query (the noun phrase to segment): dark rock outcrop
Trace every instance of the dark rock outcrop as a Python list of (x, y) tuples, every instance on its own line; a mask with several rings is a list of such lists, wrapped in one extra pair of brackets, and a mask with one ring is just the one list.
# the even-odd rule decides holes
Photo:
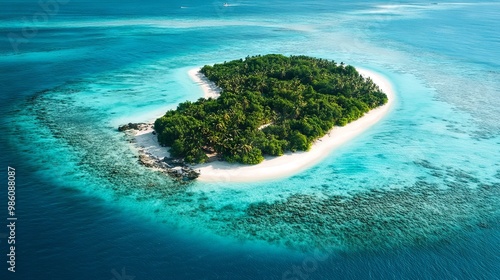
[[(157, 169), (175, 179), (181, 182), (185, 182), (193, 180), (199, 177), (199, 173), (187, 165), (182, 159), (170, 158), (166, 157), (160, 158), (142, 149), (139, 150), (138, 162), (145, 167)], [(118, 131), (123, 132), (130, 130), (146, 130), (152, 128), (151, 124), (141, 123), (127, 123), (129, 124), (122, 125), (118, 127)], [(153, 129), (152, 135), (156, 135), (156, 133)], [(132, 143), (136, 141), (130, 140), (128, 141)]]
[(122, 125), (118, 127), (118, 131), (122, 132), (125, 131), (133, 129), (138, 130), (143, 130), (148, 129), (148, 127), (149, 125), (145, 123), (127, 123), (129, 124)]
[(179, 181), (184, 182), (193, 180), (199, 177), (199, 173), (184, 163), (182, 159), (166, 158), (161, 159), (146, 152), (143, 151), (142, 150), (138, 160), (140, 164), (150, 168), (155, 168), (161, 170), (162, 172)]

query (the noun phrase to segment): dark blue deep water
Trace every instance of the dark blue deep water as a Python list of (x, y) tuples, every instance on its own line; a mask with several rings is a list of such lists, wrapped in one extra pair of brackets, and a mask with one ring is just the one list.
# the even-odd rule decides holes
[[(3, 1), (0, 5), (0, 170), (0, 279), (85, 279), (392, 279), (500, 279), (500, 65), (499, 2), (359, 1), (233, 1), (225, 8), (222, 1), (114, 1)], [(391, 81), (396, 92), (396, 105), (385, 119), (351, 143), (338, 149), (320, 164), (289, 178), (259, 183), (197, 183), (184, 187), (139, 166), (134, 158), (135, 152), (115, 127), (126, 122), (147, 121), (184, 100), (201, 97), (201, 90), (187, 77), (187, 70), (206, 64), (266, 53), (303, 54), (342, 61), (378, 72)], [(7, 271), (7, 167), (16, 169), (16, 273)], [(291, 226), (283, 217), (306, 204), (304, 223)], [(256, 219), (250, 219), (249, 208), (260, 204), (266, 211)], [(331, 231), (313, 226), (317, 220), (340, 224)], [(336, 210), (327, 214), (316, 210), (315, 205), (331, 206)], [(343, 203), (334, 202), (330, 196), (342, 197)]]

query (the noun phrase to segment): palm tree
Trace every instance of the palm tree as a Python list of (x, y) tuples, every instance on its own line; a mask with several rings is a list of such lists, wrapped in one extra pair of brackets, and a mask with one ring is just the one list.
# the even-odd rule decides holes
[(247, 144), (244, 144), (239, 147), (239, 151), (246, 153), (249, 153), (253, 148), (252, 146)]

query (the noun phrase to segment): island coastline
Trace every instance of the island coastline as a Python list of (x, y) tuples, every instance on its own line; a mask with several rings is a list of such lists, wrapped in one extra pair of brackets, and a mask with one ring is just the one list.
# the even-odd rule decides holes
[[(148, 125), (141, 129), (134, 130), (132, 133), (134, 140), (138, 147), (140, 152), (153, 157), (159, 158), (170, 157), (170, 154), (167, 147), (163, 147), (159, 145), (156, 134), (153, 129), (154, 121), (163, 115), (161, 115), (147, 122)], [(203, 93), (203, 98), (217, 98), (222, 90), (204, 76), (200, 71), (201, 67), (197, 67), (192, 69), (187, 72), (189, 77), (195, 83), (202, 89)]]
[[(288, 152), (278, 157), (265, 157), (264, 161), (255, 165), (248, 165), (218, 161), (200, 164), (190, 165), (192, 169), (201, 173), (197, 180), (207, 182), (252, 182), (272, 180), (289, 177), (297, 173), (313, 166), (327, 157), (337, 148), (359, 135), (380, 121), (390, 110), (394, 102), (395, 94), (390, 82), (380, 74), (366, 69), (356, 67), (357, 71), (365, 78), (370, 77), (374, 83), (378, 85), (388, 97), (388, 102), (380, 107), (371, 110), (362, 117), (342, 127), (335, 127), (326, 135), (316, 140), (309, 151), (293, 152)], [(161, 147), (155, 139), (152, 127), (146, 130), (138, 131), (135, 135), (135, 141), (141, 150), (154, 158), (160, 159), (169, 156), (166, 147)], [(192, 81), (199, 85), (204, 94), (203, 98), (216, 98), (220, 95), (221, 89), (208, 79), (200, 72), (200, 68), (194, 68), (187, 72)]]
[(201, 67), (197, 68), (194, 68), (188, 71), (188, 74), (192, 81), (193, 81), (200, 86), (204, 93), (204, 98), (215, 98), (219, 97), (222, 90), (211, 81), (204, 75), (200, 72), (201, 68)]

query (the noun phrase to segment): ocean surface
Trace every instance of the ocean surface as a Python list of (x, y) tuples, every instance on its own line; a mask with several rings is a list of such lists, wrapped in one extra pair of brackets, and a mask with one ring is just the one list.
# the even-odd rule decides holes
[[(0, 220), (7, 225), (7, 166), (16, 168), (16, 273), (7, 271), (8, 229), (0, 225), (0, 279), (146, 280), (157, 279), (500, 279), (500, 50), (500, 1), (321, 1), (230, 1), (226, 7), (222, 1), (87, 1), (73, 0), (7, 1), (0, 3), (0, 159), (3, 182), (0, 188)], [(397, 97), (394, 107), (383, 120), (315, 166), (288, 178), (258, 183), (236, 183), (232, 182), (180, 184), (137, 164), (137, 152), (126, 135), (117, 131), (118, 124), (150, 121), (185, 100), (197, 100), (203, 91), (189, 79), (187, 71), (199, 66), (268, 53), (315, 56), (361, 67), (380, 73), (392, 83)]]

